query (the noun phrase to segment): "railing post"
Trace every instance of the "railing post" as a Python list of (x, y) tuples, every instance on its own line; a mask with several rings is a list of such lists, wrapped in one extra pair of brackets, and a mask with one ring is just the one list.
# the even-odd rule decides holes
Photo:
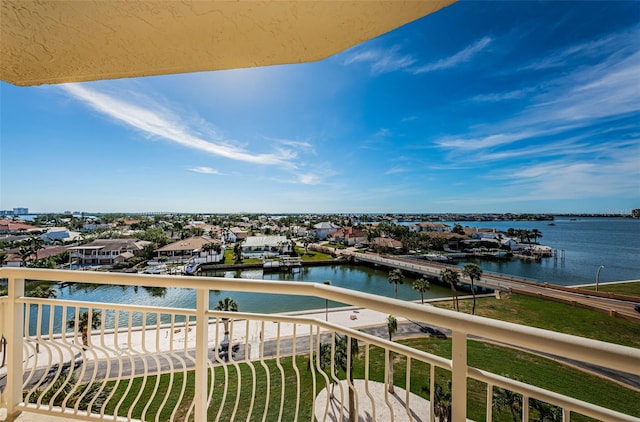
[(7, 377), (6, 390), (7, 412), (8, 420), (11, 420), (19, 415), (18, 407), (22, 401), (23, 371), (23, 337), (24, 305), (16, 303), (18, 298), (24, 296), (24, 279), (9, 278), (8, 283), (8, 300), (5, 326), (6, 328), (6, 347), (5, 352), (7, 356)]
[(197, 289), (196, 306), (196, 348), (195, 352), (196, 356), (195, 377), (195, 408), (194, 410), (196, 422), (202, 422), (207, 420), (208, 396), (208, 320), (207, 313), (209, 309), (209, 291), (206, 289)]
[(452, 422), (464, 422), (466, 419), (467, 397), (467, 333), (456, 330), (452, 330), (452, 388)]

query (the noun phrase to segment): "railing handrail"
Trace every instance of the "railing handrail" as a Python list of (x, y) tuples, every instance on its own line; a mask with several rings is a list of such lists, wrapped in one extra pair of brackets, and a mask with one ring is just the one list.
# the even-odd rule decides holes
[(565, 357), (630, 373), (636, 372), (640, 361), (640, 350), (634, 348), (492, 319), (404, 301), (320, 283), (279, 281), (217, 277), (150, 275), (120, 273), (20, 268), (0, 268), (0, 278), (12, 278), (87, 283), (95, 284), (140, 285), (156, 287), (177, 287), (176, 281), (180, 280), (180, 288), (220, 290), (261, 293), (276, 293), (299, 296), (313, 296), (370, 309), (445, 328), (517, 346), (555, 355), (560, 349)]

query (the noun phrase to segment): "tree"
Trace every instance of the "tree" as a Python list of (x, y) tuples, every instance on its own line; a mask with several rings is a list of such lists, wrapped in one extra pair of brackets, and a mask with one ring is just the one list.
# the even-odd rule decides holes
[(1, 252), (0, 255), (0, 267), (4, 266), (4, 265), (6, 262), (8, 257), (7, 253), (3, 252)]
[[(88, 347), (89, 328), (94, 329), (98, 329), (101, 325), (100, 312), (96, 310), (91, 310), (91, 317), (89, 317), (89, 312), (85, 311), (79, 314), (78, 319), (78, 325), (77, 329), (81, 332), (82, 343), (84, 348)], [(76, 322), (74, 318), (67, 321), (67, 327), (71, 329), (76, 329)]]
[(402, 271), (399, 269), (395, 269), (390, 271), (388, 277), (389, 283), (393, 284), (394, 286), (394, 291), (395, 297), (397, 300), (398, 294), (398, 284), (403, 284), (404, 278)]
[(535, 420), (539, 422), (562, 422), (563, 418), (563, 412), (561, 408), (557, 406), (532, 398), (530, 400), (530, 404), (532, 409), (538, 412), (538, 416)]
[(155, 251), (158, 247), (158, 246), (155, 242), (151, 242), (143, 247), (143, 255), (145, 259), (149, 260), (153, 259)]
[(235, 264), (241, 264), (243, 260), (242, 255), (242, 247), (241, 242), (237, 242), (234, 246), (233, 253), (234, 251), (234, 260)]
[[(387, 320), (387, 326), (389, 338), (389, 342), (393, 341), (393, 335), (397, 332), (398, 326), (396, 318), (392, 315), (388, 315)], [(389, 370), (388, 391), (390, 394), (394, 394), (393, 369), (393, 353), (389, 350)]]
[[(359, 347), (357, 339), (351, 337), (350, 344), (350, 351), (347, 350), (349, 341), (349, 337), (345, 335), (343, 336), (336, 334), (334, 342), (334, 353), (333, 360), (335, 367), (334, 377), (337, 376), (338, 369), (342, 370), (352, 383), (353, 379), (353, 362), (359, 351)], [(327, 343), (320, 344), (319, 356), (321, 368), (325, 370), (331, 365), (331, 345)], [(355, 413), (355, 393), (353, 389), (349, 388), (348, 396), (349, 414), (349, 422), (354, 422), (358, 419)], [(330, 394), (333, 398), (333, 393)]]
[(33, 251), (31, 247), (26, 245), (22, 246), (20, 246), (18, 253), (22, 261), (22, 266), (25, 267), (27, 266), (26, 263), (29, 258), (33, 255)]
[(539, 229), (532, 229), (531, 231), (531, 235), (533, 238), (534, 239), (534, 243), (537, 243), (537, 239), (542, 237), (542, 234)]
[[(232, 312), (238, 312), (238, 305), (236, 301), (230, 297), (225, 297), (224, 299), (220, 300), (214, 309), (219, 311)], [(229, 318), (225, 317), (222, 319), (224, 326), (224, 335), (228, 337), (229, 331)]]
[(421, 303), (424, 304), (424, 293), (428, 290), (430, 289), (430, 284), (423, 276), (422, 278), (415, 280), (413, 284), (413, 289), (419, 292), (421, 297)]
[(467, 276), (471, 282), (471, 290), (473, 298), (472, 314), (475, 314), (476, 300), (476, 296), (475, 289), (474, 280), (480, 280), (482, 273), (482, 269), (478, 265), (473, 263), (470, 263), (465, 265), (462, 271), (463, 275)]
[(452, 233), (460, 234), (461, 235), (465, 235), (464, 228), (459, 224), (455, 224), (452, 230)]
[(444, 282), (449, 284), (452, 290), (453, 306), (456, 311), (459, 311), (459, 305), (457, 295), (456, 285), (459, 281), (459, 274), (457, 271), (447, 268), (442, 270), (440, 274), (441, 278)]
[(493, 402), (492, 406), (498, 410), (508, 410), (511, 414), (514, 422), (520, 421), (522, 418), (522, 397), (521, 395), (510, 390), (498, 387), (495, 387), (493, 391)]
[(451, 385), (451, 381), (448, 381), (449, 387), (446, 391), (440, 384), (435, 384), (434, 399), (434, 414), (438, 419), (439, 422), (450, 422), (451, 420), (452, 402)]
[(36, 260), (38, 259), (38, 251), (44, 248), (44, 241), (38, 236), (33, 235), (35, 236), (31, 236), (28, 240), (28, 243), (30, 246)]

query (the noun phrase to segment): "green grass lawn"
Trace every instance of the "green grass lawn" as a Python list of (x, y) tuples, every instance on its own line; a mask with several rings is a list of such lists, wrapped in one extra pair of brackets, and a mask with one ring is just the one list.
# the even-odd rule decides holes
[[(503, 296), (503, 299), (487, 298), (477, 298), (476, 315), (555, 331), (633, 347), (640, 348), (640, 324), (619, 318), (611, 317), (608, 314), (533, 297), (513, 294)], [(460, 312), (471, 313), (472, 300), (460, 300)], [(435, 306), (451, 309), (451, 301), (434, 302)]]
[[(279, 363), (274, 360), (265, 360), (268, 371), (258, 362), (254, 363), (255, 378), (248, 364), (238, 364), (240, 379), (235, 366), (216, 367), (214, 371), (214, 395), (208, 419), (215, 420), (220, 411), (220, 420), (246, 420), (252, 398), (254, 398), (251, 420), (261, 420), (266, 411), (266, 420), (277, 420), (280, 415), (280, 402), (284, 402), (282, 420), (295, 420), (297, 389), (300, 388), (300, 407), (297, 414), (299, 420), (312, 420), (312, 399), (325, 385), (324, 379), (314, 370), (308, 369), (308, 356), (296, 356), (297, 372), (293, 369), (293, 358), (282, 358)], [(631, 415), (640, 415), (640, 393), (599, 377), (549, 359), (518, 350), (470, 340), (468, 344), (468, 359), (469, 365)], [(475, 314), (636, 347), (640, 347), (640, 325), (593, 311), (527, 296), (509, 295), (503, 299), (483, 298), (478, 300)], [(165, 396), (168, 402), (158, 418), (165, 421), (176, 406), (178, 416), (185, 416), (193, 397), (192, 382), (193, 373), (188, 373), (186, 394), (181, 397), (178, 392), (183, 381), (182, 375), (150, 377), (143, 389), (141, 379), (111, 383), (116, 392), (107, 405), (107, 413), (113, 413), (118, 406), (118, 415), (125, 416), (131, 411), (132, 418), (141, 418), (143, 409), (150, 399), (152, 403), (144, 417), (153, 421)], [(468, 380), (468, 417), (482, 422), (486, 413), (486, 385), (478, 381)], [(413, 338), (398, 341), (411, 347), (447, 358), (451, 355), (451, 339)], [(424, 362), (411, 361), (410, 391), (428, 399), (430, 366)], [(382, 382), (384, 378), (385, 351), (373, 345), (370, 349), (369, 380)], [(394, 384), (402, 389), (406, 387), (406, 357), (396, 356), (394, 362)], [(361, 344), (359, 355), (354, 362), (354, 378), (364, 378), (364, 345)], [(446, 390), (451, 376), (449, 371), (436, 368), (436, 382)], [(494, 408), (494, 421), (513, 421), (512, 415), (506, 410), (498, 411)], [(470, 312), (471, 304), (471, 300), (460, 302), (462, 311)], [(134, 409), (131, 404), (140, 391), (143, 398)], [(590, 420), (580, 415), (572, 415), (571, 421)], [(451, 307), (450, 302), (442, 302), (438, 306)], [(158, 384), (156, 395), (152, 394), (157, 380)], [(236, 402), (240, 404), (234, 415), (234, 408)], [(252, 397), (253, 383), (257, 393)], [(532, 421), (538, 416), (532, 410)], [(219, 409), (225, 395), (224, 407)], [(313, 388), (313, 376), (317, 384)]]
[[(300, 406), (298, 410), (298, 420), (311, 420), (313, 410), (311, 406), (313, 396), (325, 387), (325, 382), (319, 373), (308, 368), (308, 355), (296, 357), (298, 373), (293, 369), (293, 358), (284, 358), (280, 360), (281, 371), (274, 359), (265, 361), (270, 376), (267, 384), (267, 372), (259, 362), (254, 363), (255, 379), (247, 363), (238, 364), (241, 375), (239, 380), (237, 370), (232, 364), (226, 367), (216, 367), (214, 371), (214, 396), (208, 419), (214, 421), (219, 413), (222, 421), (246, 420), (255, 381), (256, 389), (251, 420), (262, 420), (263, 413), (267, 412), (266, 420), (278, 420), (282, 400), (282, 420), (295, 420), (297, 388), (300, 384)], [(514, 378), (557, 392), (633, 415), (640, 414), (639, 393), (622, 387), (617, 384), (550, 360), (520, 351), (469, 340), (469, 365)], [(168, 400), (159, 420), (166, 420), (176, 404), (180, 416), (186, 415), (193, 396), (193, 390), (188, 387), (184, 396), (180, 397), (179, 392), (182, 382), (182, 375), (161, 375), (158, 390), (145, 416), (148, 421), (154, 419), (164, 396), (168, 393)], [(486, 413), (486, 384), (469, 379), (468, 389), (468, 417), (479, 421), (483, 420)], [(116, 393), (107, 406), (107, 413), (114, 412), (125, 391), (129, 390), (118, 412), (122, 417), (127, 414), (133, 400), (142, 388), (141, 379), (135, 379), (132, 385), (127, 381), (111, 385), (116, 388)], [(411, 369), (410, 391), (425, 398), (429, 398), (429, 364), (412, 360)], [(399, 341), (411, 347), (449, 358), (451, 353), (451, 340), (415, 338)], [(384, 350), (373, 345), (370, 349), (369, 380), (384, 382)], [(143, 398), (138, 406), (130, 410), (133, 418), (140, 418), (155, 386), (156, 377), (151, 377), (142, 391)], [(406, 358), (396, 356), (394, 362), (394, 384), (402, 389), (406, 387)], [(354, 363), (354, 378), (364, 378), (364, 346), (361, 345), (359, 354)], [(451, 375), (447, 370), (436, 369), (436, 383), (446, 388)], [(512, 421), (511, 413), (494, 411), (494, 419), (498, 421)], [(187, 386), (193, 385), (193, 373), (189, 372)], [(572, 420), (588, 420), (575, 414)], [(312, 388), (314, 375), (316, 379), (316, 389)], [(225, 394), (224, 407), (219, 409)], [(339, 377), (344, 379), (344, 374), (340, 372)], [(284, 398), (281, 392), (284, 384)], [(270, 397), (267, 403), (267, 391)], [(238, 406), (234, 415), (236, 402)]]
[[(640, 282), (632, 282), (630, 283), (604, 284), (599, 284), (598, 290), (602, 292), (608, 292), (627, 295), (640, 297)], [(595, 290), (595, 286), (590, 286), (586, 287), (582, 287), (581, 289), (590, 290)]]
[(307, 252), (305, 252), (304, 248), (296, 245), (296, 251), (303, 261), (319, 261), (332, 260), (334, 259), (331, 255), (316, 251), (310, 250)]

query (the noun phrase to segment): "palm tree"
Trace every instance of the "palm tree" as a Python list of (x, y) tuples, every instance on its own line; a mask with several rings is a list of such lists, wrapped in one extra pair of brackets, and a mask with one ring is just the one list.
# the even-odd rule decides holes
[[(389, 339), (390, 343), (392, 340), (393, 335), (397, 332), (398, 326), (396, 318), (392, 315), (388, 315), (387, 320), (387, 324)], [(388, 391), (390, 394), (394, 394), (393, 369), (393, 355), (391, 351), (389, 351), (389, 370)]]
[(424, 293), (428, 290), (430, 289), (430, 284), (423, 276), (422, 278), (415, 280), (413, 284), (413, 289), (419, 292), (421, 297), (421, 303), (424, 304)]
[(38, 236), (33, 235), (29, 238), (28, 242), (31, 248), (31, 249), (35, 255), (36, 261), (38, 258), (38, 250), (43, 249), (44, 243), (44, 241)]
[(456, 311), (459, 311), (459, 307), (457, 295), (457, 291), (455, 287), (459, 280), (459, 274), (457, 271), (447, 268), (442, 270), (440, 274), (441, 278), (444, 282), (449, 284), (451, 288), (453, 297), (453, 306)]
[(447, 391), (439, 384), (435, 384), (434, 397), (434, 416), (436, 416), (440, 422), (447, 422), (451, 421), (451, 415), (452, 405), (451, 401), (452, 397), (451, 390), (451, 381), (448, 381), (449, 387)]
[[(220, 300), (214, 309), (219, 311), (234, 312), (238, 312), (238, 305), (236, 301), (230, 297), (225, 297), (224, 299)], [(222, 318), (224, 326), (224, 335), (228, 337), (229, 331), (229, 318)]]
[[(101, 325), (100, 312), (92, 309), (91, 314), (91, 318), (89, 318), (89, 312), (85, 311), (79, 314), (78, 319), (78, 325), (77, 329), (81, 331), (81, 335), (83, 347), (84, 348), (88, 347), (89, 328), (94, 329), (98, 329)], [(67, 321), (67, 327), (71, 329), (76, 329), (76, 323), (74, 318)]]
[(492, 406), (498, 410), (507, 409), (511, 414), (514, 422), (520, 421), (522, 418), (522, 397), (521, 395), (510, 390), (498, 387), (495, 387), (493, 391), (493, 402)]
[(561, 422), (563, 419), (563, 412), (561, 408), (557, 406), (535, 399), (530, 399), (530, 404), (532, 409), (538, 412), (538, 416), (536, 420), (540, 422)]
[(33, 255), (33, 251), (31, 247), (26, 245), (24, 246), (20, 246), (18, 253), (22, 261), (22, 266), (26, 268), (26, 263), (27, 259)]
[(475, 314), (476, 298), (474, 280), (480, 280), (482, 273), (482, 269), (478, 265), (473, 263), (470, 263), (465, 265), (462, 271), (463, 275), (467, 276), (471, 282), (471, 290), (473, 298), (472, 314)]
[(542, 237), (542, 234), (539, 229), (532, 229), (531, 232), (531, 234), (533, 238), (535, 243), (537, 243), (537, 239)]
[[(351, 337), (350, 357), (348, 358), (347, 346), (349, 342), (349, 337), (345, 335), (343, 336), (336, 334), (334, 342), (335, 343), (334, 360), (336, 375), (339, 368), (348, 375), (350, 381), (353, 382), (353, 362), (359, 351), (358, 340)], [(319, 356), (321, 368), (325, 369), (331, 365), (331, 348), (330, 344), (320, 344)], [(353, 389), (349, 388), (348, 400), (349, 410), (349, 422), (354, 422), (358, 419), (355, 410), (355, 393)], [(333, 393), (330, 394), (333, 398)]]
[(242, 262), (242, 248), (241, 243), (239, 240), (234, 246), (234, 260), (236, 264), (241, 264)]
[(390, 270), (388, 277), (389, 283), (394, 284), (394, 289), (395, 297), (397, 300), (398, 294), (398, 284), (403, 284), (404, 279), (402, 271), (399, 269), (395, 269), (391, 271)]

